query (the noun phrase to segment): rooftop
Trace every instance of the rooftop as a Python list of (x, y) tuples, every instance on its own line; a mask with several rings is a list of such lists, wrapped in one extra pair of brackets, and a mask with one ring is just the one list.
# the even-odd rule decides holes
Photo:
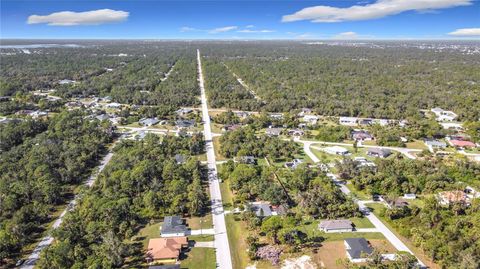
[(348, 238), (344, 240), (346, 241), (345, 242), (348, 246), (347, 250), (346, 250), (352, 259), (355, 259), (362, 258), (362, 253), (367, 254), (371, 254), (373, 251), (368, 242), (365, 238)]
[(183, 219), (179, 216), (166, 216), (162, 225), (161, 230), (161, 234), (182, 233), (183, 233), (187, 232), (187, 228), (183, 223)]

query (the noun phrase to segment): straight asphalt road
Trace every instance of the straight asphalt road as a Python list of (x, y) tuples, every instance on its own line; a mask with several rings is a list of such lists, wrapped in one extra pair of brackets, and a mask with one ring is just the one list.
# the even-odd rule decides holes
[(197, 48), (197, 56), (199, 79), (199, 84), (201, 92), (201, 97), (202, 117), (204, 125), (204, 138), (206, 143), (207, 159), (207, 164), (209, 172), (209, 185), (214, 229), (215, 233), (214, 238), (214, 246), (216, 250), (216, 254), (217, 268), (226, 269), (232, 269), (232, 265), (225, 221), (225, 216), (221, 194), (219, 181), (217, 175), (216, 163), (211, 130), (210, 119), (204, 85), (204, 79), (201, 66), (201, 59), (200, 52)]

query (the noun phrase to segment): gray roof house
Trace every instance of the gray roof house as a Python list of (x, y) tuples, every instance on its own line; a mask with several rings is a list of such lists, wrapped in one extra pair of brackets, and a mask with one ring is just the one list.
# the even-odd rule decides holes
[(391, 155), (391, 151), (390, 149), (378, 148), (369, 148), (367, 152), (367, 155), (375, 157), (385, 158)]
[(191, 120), (177, 120), (175, 123), (178, 128), (186, 128), (193, 127), (195, 125), (195, 121)]
[(345, 219), (342, 219), (338, 220), (327, 220), (320, 222), (319, 227), (319, 229), (327, 233), (342, 232), (352, 232), (354, 228), (352, 222), (349, 220)]
[(254, 156), (237, 156), (239, 157), (234, 157), (234, 162), (236, 162), (246, 164), (256, 164), (256, 160)]
[(266, 130), (266, 134), (269, 136), (279, 136), (281, 133), (283, 129), (281, 128), (267, 128)]
[(140, 126), (141, 125), (146, 126), (151, 126), (156, 124), (160, 122), (159, 121), (157, 118), (144, 118), (139, 121)]
[(364, 262), (367, 260), (364, 256), (371, 254), (373, 251), (372, 247), (369, 245), (368, 241), (364, 238), (348, 238), (344, 240), (344, 244), (346, 248), (346, 254), (350, 261), (355, 262)]
[(183, 219), (179, 216), (166, 216), (162, 225), (161, 230), (161, 237), (173, 237), (184, 236), (188, 233), (188, 229), (184, 223)]
[(254, 213), (255, 213), (257, 217), (266, 217), (274, 215), (272, 211), (271, 207), (269, 203), (260, 202), (250, 203), (251, 209)]
[(425, 139), (424, 142), (429, 149), (431, 150), (435, 148), (446, 148), (447, 145), (446, 142), (441, 141), (432, 139)]

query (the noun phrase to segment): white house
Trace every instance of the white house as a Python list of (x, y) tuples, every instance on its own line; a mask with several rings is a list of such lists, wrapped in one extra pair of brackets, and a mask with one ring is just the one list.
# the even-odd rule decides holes
[(307, 123), (313, 125), (317, 124), (319, 117), (315, 115), (304, 115), (302, 120)]
[(346, 219), (342, 219), (338, 220), (329, 220), (321, 221), (319, 225), (319, 229), (327, 233), (329, 233), (352, 232), (354, 229), (353, 225), (351, 221)]
[(436, 120), (441, 122), (446, 121), (454, 121), (458, 116), (458, 115), (451, 111), (444, 110), (441, 108), (437, 107), (430, 110), (436, 115)]
[(345, 148), (338, 146), (330, 146), (332, 147), (328, 147), (324, 148), (324, 151), (330, 154), (345, 156), (351, 153)]

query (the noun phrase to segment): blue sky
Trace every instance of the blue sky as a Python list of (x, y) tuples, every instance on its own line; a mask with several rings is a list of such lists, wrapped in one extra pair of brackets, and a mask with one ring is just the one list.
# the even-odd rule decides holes
[(453, 39), (480, 39), (480, 2), (476, 0), (366, 0), (351, 1), (347, 0), (333, 1), (268, 0), (256, 1), (251, 0), (235, 1), (153, 1), (132, 0), (116, 1), (81, 1), (65, 0), (61, 1), (29, 0), (1, 0), (1, 38), (83, 38), (110, 39), (116, 38), (135, 39)]

